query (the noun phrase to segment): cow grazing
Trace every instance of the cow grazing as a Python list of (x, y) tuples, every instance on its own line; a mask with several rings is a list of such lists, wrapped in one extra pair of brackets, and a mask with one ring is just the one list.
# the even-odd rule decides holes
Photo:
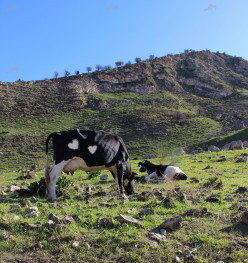
[[(66, 131), (52, 133), (47, 137), (46, 144), (46, 196), (50, 202), (56, 199), (56, 191), (55, 193), (56, 182), (59, 176), (62, 172), (71, 173), (79, 169), (86, 171), (96, 171), (106, 169), (111, 172), (119, 188), (120, 193), (123, 198), (127, 198), (126, 197), (123, 191), (123, 185), (127, 195), (130, 195), (134, 193), (134, 184), (135, 174), (131, 172), (131, 168), (129, 156), (125, 144), (121, 138), (113, 134), (102, 131), (86, 130), (75, 129)], [(51, 138), (53, 139), (54, 161), (53, 166), (49, 170), (48, 159), (48, 145)]]
[(159, 177), (163, 177), (167, 180), (187, 180), (187, 176), (186, 175), (179, 167), (167, 165), (156, 165), (151, 163), (150, 161), (144, 160), (143, 162), (139, 162), (139, 166), (141, 166), (140, 171), (141, 172), (146, 172), (149, 174), (145, 178), (146, 181), (156, 176)]

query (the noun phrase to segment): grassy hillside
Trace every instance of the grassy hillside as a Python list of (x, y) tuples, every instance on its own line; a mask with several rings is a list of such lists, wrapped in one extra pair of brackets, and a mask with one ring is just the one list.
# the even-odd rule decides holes
[(153, 154), (159, 156), (162, 151), (171, 151), (182, 146), (186, 151), (192, 143), (199, 140), (205, 140), (237, 130), (248, 126), (248, 106), (247, 102), (248, 94), (248, 61), (222, 54), (203, 51), (163, 57), (150, 61), (128, 65), (122, 67), (62, 78), (39, 81), (8, 83), (0, 83), (0, 153), (0, 172), (11, 170), (16, 170), (36, 164), (43, 168), (45, 158), (44, 154), (45, 142), (47, 135), (55, 131), (85, 127), (93, 129), (101, 129), (116, 133), (122, 136), (133, 159)]
[[(236, 159), (247, 153), (243, 150), (214, 153), (205, 153), (196, 155), (174, 156), (165, 156), (152, 161), (156, 163), (172, 163), (179, 166), (188, 176), (188, 181), (175, 181), (164, 184), (159, 184), (136, 182), (136, 189), (137, 193), (129, 198), (129, 202), (123, 202), (116, 194), (116, 187), (112, 177), (105, 183), (99, 181), (98, 177), (90, 180), (85, 172), (77, 171), (73, 177), (66, 177), (73, 182), (54, 203), (48, 203), (43, 197), (35, 196), (18, 197), (12, 193), (8, 193), (0, 198), (0, 253), (2, 262), (132, 262), (175, 262), (178, 257), (181, 262), (244, 262), (248, 261), (247, 252), (247, 242), (248, 226), (239, 222), (242, 211), (248, 208), (247, 204), (248, 192), (239, 190), (240, 186), (247, 188), (247, 165), (243, 163), (236, 163)], [(44, 170), (39, 170), (37, 179), (23, 180), (22, 173), (12, 172), (4, 175), (0, 175), (1, 189), (6, 192), (6, 187), (14, 183), (27, 189), (32, 182), (40, 180), (44, 175)], [(167, 230), (161, 234), (161, 223), (168, 219), (177, 216), (182, 216), (182, 227), (175, 231)], [(75, 223), (63, 223), (59, 228), (57, 221), (52, 225), (47, 224), (50, 212), (62, 219), (66, 216), (73, 216)], [(143, 222), (143, 224), (120, 223), (118, 219), (120, 214), (131, 216)], [(30, 208), (22, 205), (23, 200), (31, 200), (31, 207), (37, 207), (39, 213), (37, 217), (30, 214)], [(114, 224), (110, 226), (101, 225), (101, 219), (110, 217), (114, 220)], [(152, 214), (142, 215), (141, 210), (151, 208)], [(138, 160), (132, 162), (133, 171), (138, 171)], [(160, 233), (159, 240), (155, 240), (151, 233)], [(227, 162), (218, 162), (225, 155)], [(210, 196), (214, 197), (213, 201), (207, 201)], [(14, 205), (20, 205), (17, 209), (13, 209)]]

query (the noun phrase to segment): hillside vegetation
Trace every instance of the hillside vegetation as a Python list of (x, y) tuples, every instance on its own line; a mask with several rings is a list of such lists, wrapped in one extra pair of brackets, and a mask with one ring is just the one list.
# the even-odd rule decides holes
[(207, 51), (201, 51), (168, 56), (121, 67), (61, 78), (38, 81), (7, 83), (0, 83), (0, 157), (0, 171), (18, 169), (35, 163), (43, 167), (45, 141), (48, 134), (55, 131), (70, 129), (77, 127), (83, 128), (100, 129), (113, 132), (123, 137), (132, 158), (140, 158), (148, 155), (159, 156), (165, 151), (169, 152), (181, 147), (186, 151), (192, 143), (244, 128), (248, 125), (247, 117), (248, 79), (248, 62), (240, 58)]

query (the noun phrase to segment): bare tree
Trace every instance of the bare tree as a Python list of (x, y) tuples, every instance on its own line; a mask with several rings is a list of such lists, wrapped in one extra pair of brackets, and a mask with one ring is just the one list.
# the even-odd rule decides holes
[(135, 58), (136, 63), (140, 63), (141, 62), (141, 58)]
[(97, 71), (101, 70), (102, 66), (101, 68), (101, 65), (97, 64), (99, 65), (96, 65), (96, 67)]
[(118, 61), (116, 62), (115, 63), (117, 67), (124, 65), (123, 64), (125, 63), (122, 61)]
[(88, 72), (92, 71), (92, 68), (88, 66), (89, 67), (86, 67), (87, 72), (90, 73)]
[(67, 76), (65, 77), (70, 76), (70, 72), (66, 69), (65, 72), (65, 76)]
[(59, 74), (58, 72), (54, 72), (55, 78), (57, 78)]
[(75, 72), (76, 75), (79, 75), (80, 73), (77, 69)]

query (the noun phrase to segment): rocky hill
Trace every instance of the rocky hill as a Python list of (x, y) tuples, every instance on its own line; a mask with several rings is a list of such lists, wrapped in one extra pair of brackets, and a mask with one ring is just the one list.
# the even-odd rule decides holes
[(247, 116), (248, 102), (248, 61), (238, 57), (234, 57), (224, 54), (202, 51), (200, 52), (187, 52), (177, 55), (170, 55), (152, 60), (107, 70), (55, 79), (36, 81), (8, 83), (0, 83), (0, 153), (0, 170), (8, 169), (38, 162), (40, 158), (44, 158), (44, 144), (46, 136), (53, 131), (81, 127), (110, 130), (122, 136), (126, 142), (132, 157), (139, 157), (152, 154), (158, 155), (162, 152), (181, 146), (185, 148), (197, 140), (207, 139), (236, 130), (242, 129), (248, 126)]

